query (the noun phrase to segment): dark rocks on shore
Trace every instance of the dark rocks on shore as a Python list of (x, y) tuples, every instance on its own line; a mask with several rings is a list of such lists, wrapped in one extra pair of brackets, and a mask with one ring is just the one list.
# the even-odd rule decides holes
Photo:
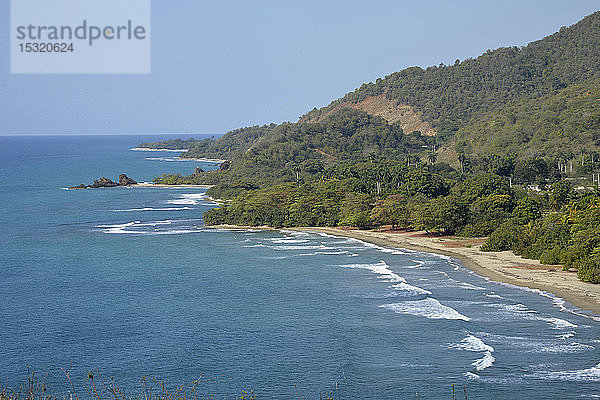
[(92, 185), (88, 185), (82, 184), (68, 188), (71, 189), (76, 189), (99, 188), (111, 187), (124, 186), (128, 186), (137, 184), (137, 181), (130, 178), (125, 174), (120, 174), (118, 183), (113, 181), (108, 178), (104, 177), (94, 181)]
[(120, 174), (119, 177), (119, 186), (126, 186), (138, 184), (136, 183), (138, 182), (130, 178), (125, 174)]
[(98, 180), (94, 180), (93, 184), (91, 186), (92, 188), (109, 187), (114, 187), (119, 185), (119, 184), (105, 177), (103, 177)]

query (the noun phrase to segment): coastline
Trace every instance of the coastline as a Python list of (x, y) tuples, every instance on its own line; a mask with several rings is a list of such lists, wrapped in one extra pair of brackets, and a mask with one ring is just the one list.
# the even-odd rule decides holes
[[(129, 149), (132, 151), (138, 151), (161, 152), (177, 152), (182, 153), (188, 152), (188, 149), (165, 149), (143, 148), (139, 148), (137, 147)], [(227, 160), (222, 159), (200, 158), (194, 158), (180, 157), (182, 161), (193, 161), (208, 162), (217, 163), (221, 164)]]
[(186, 152), (189, 150), (187, 149), (159, 149), (151, 148), (135, 147), (137, 148), (132, 148), (129, 150), (134, 151), (145, 151), (164, 152), (168, 151), (171, 152)]
[[(205, 189), (209, 189), (214, 185), (202, 185), (182, 184), (178, 185), (158, 184), (151, 183), (145, 182), (135, 184), (122, 186), (113, 186), (115, 187), (138, 188), (194, 188)], [(63, 190), (84, 190), (89, 188), (84, 188), (72, 187), (70, 188), (64, 187)], [(106, 188), (104, 187), (99, 187), (95, 189)], [(108, 188), (114, 188), (112, 187), (105, 187)]]
[[(600, 285), (591, 284), (579, 280), (575, 272), (563, 271), (561, 266), (544, 265), (536, 260), (525, 259), (509, 251), (497, 252), (481, 252), (480, 247), (485, 240), (481, 239), (450, 237), (430, 237), (419, 231), (407, 232), (383, 232), (356, 230), (326, 227), (285, 228), (294, 231), (324, 233), (335, 236), (351, 238), (386, 247), (395, 247), (424, 252), (444, 255), (459, 259), (465, 267), (479, 275), (494, 281), (546, 292), (563, 299), (581, 310), (588, 311), (600, 316)], [(270, 227), (261, 226), (253, 227), (227, 225), (217, 225), (213, 228), (232, 229), (249, 229), (280, 230)]]
[(222, 164), (223, 162), (228, 161), (223, 159), (219, 159), (199, 158), (194, 158), (180, 157), (182, 161), (195, 161), (206, 162)]

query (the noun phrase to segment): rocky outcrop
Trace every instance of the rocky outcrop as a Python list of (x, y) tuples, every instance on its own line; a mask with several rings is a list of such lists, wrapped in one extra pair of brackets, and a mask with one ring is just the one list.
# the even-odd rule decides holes
[(126, 186), (138, 184), (136, 183), (138, 182), (130, 178), (125, 174), (120, 174), (119, 177), (119, 186)]
[(109, 178), (103, 177), (97, 180), (94, 180), (93, 184), (89, 185), (82, 184), (68, 188), (71, 189), (80, 189), (97, 188), (101, 188), (123, 186), (128, 186), (137, 184), (137, 181), (130, 178), (125, 174), (120, 174), (118, 183), (113, 181)]
[(111, 187), (119, 186), (119, 184), (105, 177), (103, 177), (98, 180), (94, 180), (93, 184), (91, 186), (92, 188)]

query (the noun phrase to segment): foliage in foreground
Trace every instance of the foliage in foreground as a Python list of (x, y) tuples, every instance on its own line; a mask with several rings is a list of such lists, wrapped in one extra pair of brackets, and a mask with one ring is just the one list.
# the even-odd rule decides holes
[[(80, 389), (72, 382), (70, 371), (62, 369), (68, 388), (68, 393), (62, 395), (54, 393), (48, 388), (45, 376), (41, 378), (34, 372), (29, 373), (25, 381), (18, 390), (11, 390), (5, 387), (0, 387), (0, 400), (82, 400), (86, 399), (97, 400), (195, 400), (212, 399), (213, 395), (207, 394), (208, 384), (221, 377), (211, 378), (200, 378), (183, 385), (170, 388), (165, 381), (147, 377), (141, 378), (138, 391), (130, 392), (118, 385), (113, 377), (107, 379), (97, 370), (87, 373), (86, 383)], [(253, 391), (242, 391), (240, 395), (235, 397), (236, 400), (255, 400), (256, 396)]]
[[(165, 381), (146, 377), (140, 379), (140, 388), (137, 392), (131, 393), (117, 385), (113, 377), (107, 380), (102, 375), (99, 370), (88, 372), (86, 383), (79, 391), (72, 382), (70, 371), (62, 369), (63, 373), (70, 389), (64, 395), (58, 395), (50, 391), (47, 386), (45, 376), (41, 380), (36, 373), (29, 372), (25, 381), (17, 391), (12, 390), (0, 385), (0, 400), (83, 400), (87, 399), (96, 400), (202, 400), (215, 398), (210, 394), (204, 394), (202, 389), (215, 380), (224, 376), (206, 379), (202, 377), (187, 384), (169, 388)], [(344, 381), (340, 383), (336, 382), (333, 389), (318, 394), (319, 400), (331, 400), (342, 399), (349, 400), (354, 397), (344, 376)], [(468, 400), (467, 387), (463, 384), (461, 390), (453, 384), (450, 387), (449, 398), (456, 400), (460, 390), (464, 395), (464, 399)], [(251, 391), (241, 391), (240, 395), (235, 396), (235, 400), (254, 400), (258, 398), (255, 392)], [(294, 393), (289, 398), (300, 400), (311, 398), (300, 392), (298, 387), (294, 383)], [(420, 399), (419, 393), (415, 392), (416, 399)]]

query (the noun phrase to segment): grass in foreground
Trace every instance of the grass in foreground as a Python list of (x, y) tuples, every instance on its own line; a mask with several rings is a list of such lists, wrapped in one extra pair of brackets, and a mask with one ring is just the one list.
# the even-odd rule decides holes
[[(106, 380), (99, 370), (88, 372), (86, 382), (81, 389), (76, 388), (71, 378), (70, 370), (61, 369), (69, 388), (66, 393), (60, 395), (50, 391), (46, 382), (46, 375), (41, 377), (35, 372), (28, 371), (27, 377), (17, 391), (0, 385), (0, 400), (197, 400), (214, 399), (213, 395), (205, 395), (200, 393), (205, 385), (226, 376), (219, 376), (211, 378), (200, 378), (183, 385), (170, 389), (164, 381), (154, 378), (144, 377), (140, 378), (141, 388), (136, 392), (129, 392), (120, 387), (112, 376)], [(351, 400), (352, 396), (347, 382), (340, 386), (336, 381), (335, 389), (319, 394), (319, 400), (331, 400), (342, 399)], [(466, 385), (459, 389), (452, 383), (449, 398), (456, 400), (464, 395), (464, 399), (468, 400)], [(235, 400), (257, 400), (256, 394), (252, 391), (241, 391), (239, 396), (235, 396)], [(308, 400), (311, 398), (301, 394), (295, 384), (293, 397), (299, 400)], [(414, 399), (421, 400), (421, 396), (415, 392)]]

